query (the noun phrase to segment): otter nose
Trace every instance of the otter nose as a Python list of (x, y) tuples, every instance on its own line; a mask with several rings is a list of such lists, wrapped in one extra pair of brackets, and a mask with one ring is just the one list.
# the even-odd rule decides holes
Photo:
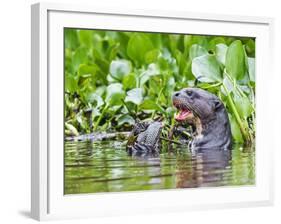
[(175, 92), (173, 96), (176, 97), (180, 96), (180, 92)]

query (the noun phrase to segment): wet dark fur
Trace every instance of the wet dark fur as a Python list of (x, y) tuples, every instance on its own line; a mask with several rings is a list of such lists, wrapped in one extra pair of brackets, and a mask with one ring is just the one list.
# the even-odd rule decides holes
[(193, 138), (191, 143), (191, 147), (193, 150), (216, 149), (231, 149), (231, 132), (229, 120), (226, 109), (223, 104), (218, 97), (211, 93), (207, 91), (197, 88), (186, 88), (174, 93), (172, 100), (175, 107), (179, 108), (186, 108), (192, 111), (192, 115), (188, 119), (184, 121), (182, 125), (192, 125), (195, 130)]

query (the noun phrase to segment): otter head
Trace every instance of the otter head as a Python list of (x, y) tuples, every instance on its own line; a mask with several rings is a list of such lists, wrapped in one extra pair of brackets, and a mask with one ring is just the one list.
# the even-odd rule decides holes
[(186, 123), (191, 125), (196, 128), (195, 137), (195, 145), (203, 145), (207, 147), (209, 146), (211, 147), (220, 146), (225, 147), (224, 144), (228, 146), (231, 141), (231, 134), (229, 122), (227, 113), (225, 108), (222, 102), (213, 94), (207, 91), (197, 88), (186, 88), (174, 93), (172, 98), (173, 104), (178, 110), (178, 112), (175, 116), (176, 121), (184, 124)]
[(179, 111), (175, 118), (179, 122), (186, 122), (193, 125), (197, 117), (204, 123), (211, 119), (215, 116), (215, 112), (221, 108), (222, 104), (220, 100), (214, 95), (204, 90), (196, 88), (185, 88), (173, 94), (173, 104)]

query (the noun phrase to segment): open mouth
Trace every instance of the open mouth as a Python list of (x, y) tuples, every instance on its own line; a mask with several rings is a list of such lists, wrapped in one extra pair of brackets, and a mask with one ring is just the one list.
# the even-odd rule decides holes
[(187, 119), (188, 115), (190, 115), (192, 113), (189, 109), (185, 108), (180, 108), (178, 113), (175, 115), (175, 119), (178, 121), (183, 121)]
[(183, 103), (176, 100), (174, 100), (173, 102), (174, 106), (178, 109), (177, 115), (176, 113), (175, 118), (178, 121), (185, 121), (188, 117), (188, 116), (192, 114), (192, 111), (186, 106), (182, 104)]
[(173, 102), (173, 106), (177, 108), (178, 112), (176, 113), (174, 119), (175, 117), (175, 120), (179, 122), (186, 121), (188, 119), (192, 118), (193, 114), (193, 111), (180, 99), (175, 99), (174, 97)]

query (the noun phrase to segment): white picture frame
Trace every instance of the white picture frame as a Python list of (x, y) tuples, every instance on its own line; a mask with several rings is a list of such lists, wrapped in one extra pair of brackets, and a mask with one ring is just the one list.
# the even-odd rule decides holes
[[(269, 109), (273, 104), (269, 96), (271, 92), (269, 77), (273, 75), (269, 59), (272, 54), (273, 42), (273, 19), (256, 17), (207, 14), (198, 13), (134, 10), (128, 11), (124, 9), (98, 9), (94, 7), (84, 6), (42, 3), (32, 5), (32, 113), (32, 146), (31, 151), (32, 157), (31, 175), (32, 179), (31, 188), (31, 214), (34, 219), (41, 220), (105, 216), (160, 212), (172, 212), (199, 209), (269, 205), (273, 204), (273, 148), (271, 138), (271, 134), (267, 131), (270, 127)], [(256, 47), (257, 109), (256, 170), (256, 186), (250, 186), (195, 189), (153, 191), (70, 195), (63, 195), (63, 74), (63, 27), (70, 27), (141, 31), (147, 31), (219, 35), (250, 36), (256, 37)]]

